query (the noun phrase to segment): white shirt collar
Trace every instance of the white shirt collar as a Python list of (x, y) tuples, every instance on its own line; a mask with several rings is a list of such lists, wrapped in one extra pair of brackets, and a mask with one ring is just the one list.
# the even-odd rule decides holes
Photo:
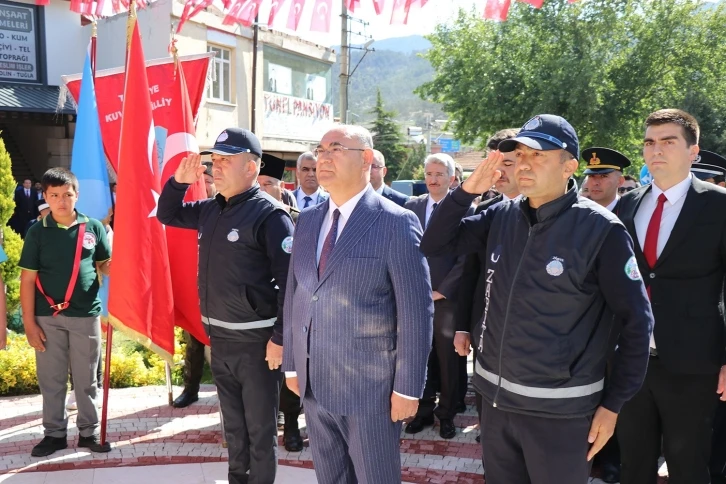
[(520, 194), (513, 198), (508, 197), (506, 194), (502, 194), (502, 201), (514, 200), (518, 200), (521, 199), (522, 195)]
[(431, 210), (434, 204), (438, 204), (442, 203), (448, 194), (448, 192), (442, 199), (437, 202), (433, 200), (433, 198), (429, 195), (427, 198), (427, 211)]
[(308, 195), (303, 191), (302, 187), (299, 187), (299, 194), (301, 199), (304, 199), (305, 196), (311, 197), (313, 201), (316, 201), (321, 191), (320, 187), (317, 188), (316, 191), (309, 195)]
[(688, 176), (682, 181), (665, 191), (664, 191), (658, 187), (654, 180), (652, 184), (652, 190), (653, 196), (657, 199), (661, 193), (664, 193), (669, 203), (672, 205), (682, 197), (686, 195), (690, 186), (692, 183), (692, 174), (689, 172)]
[(385, 187), (385, 183), (382, 183), (380, 187), (377, 189), (373, 189), (380, 195), (384, 194), (383, 193), (384, 187)]
[(331, 197), (328, 198), (329, 204), (328, 216), (331, 217), (333, 213), (337, 208), (340, 212), (340, 216), (344, 218), (347, 221), (350, 217), (357, 204), (368, 189), (370, 185), (366, 185), (359, 193), (344, 203), (340, 206), (337, 206)]
[(610, 204), (609, 204), (605, 207), (608, 211), (612, 212), (613, 210), (617, 204), (620, 198), (617, 194), (615, 198)]

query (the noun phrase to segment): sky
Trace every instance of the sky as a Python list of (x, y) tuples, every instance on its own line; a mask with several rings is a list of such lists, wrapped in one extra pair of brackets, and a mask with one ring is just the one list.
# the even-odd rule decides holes
[[(385, 0), (384, 9), (380, 16), (376, 16), (372, 0), (361, 0), (353, 16), (370, 24), (366, 27), (355, 21), (351, 21), (351, 30), (355, 32), (364, 31), (375, 40), (413, 35), (425, 35), (432, 32), (438, 23), (443, 22), (455, 16), (459, 8), (470, 9), (475, 5), (479, 11), (483, 10), (484, 0), (429, 0), (423, 8), (418, 7), (412, 8), (407, 25), (390, 25), (391, 10), (395, 0)], [(278, 14), (275, 24), (274, 29), (294, 34), (304, 39), (324, 46), (341, 45), (341, 13), (343, 0), (332, 0), (333, 6), (330, 29), (329, 33), (310, 32), (310, 24), (315, 0), (307, 0), (297, 33), (285, 29), (289, 7), (292, 1), (287, 0), (285, 5)], [(261, 6), (259, 13), (260, 22), (265, 24), (268, 20), (271, 2), (266, 0)], [(365, 38), (354, 35), (350, 38), (353, 44), (361, 44), (365, 42)]]

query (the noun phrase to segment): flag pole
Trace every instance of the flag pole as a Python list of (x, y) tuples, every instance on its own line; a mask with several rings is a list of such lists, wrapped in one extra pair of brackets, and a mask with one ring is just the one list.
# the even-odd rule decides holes
[[(103, 401), (101, 415), (101, 426), (100, 435), (101, 445), (105, 444), (106, 440), (107, 429), (109, 392), (110, 388), (110, 379), (111, 357), (113, 338), (113, 328), (109, 321), (106, 325), (106, 345), (103, 382)], [(91, 53), (90, 51), (92, 78), (95, 85), (96, 67), (97, 37), (97, 22), (95, 19), (92, 24)]]

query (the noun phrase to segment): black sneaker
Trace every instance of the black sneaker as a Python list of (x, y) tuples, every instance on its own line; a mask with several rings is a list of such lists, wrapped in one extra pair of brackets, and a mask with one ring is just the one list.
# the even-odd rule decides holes
[(111, 444), (108, 442), (101, 444), (98, 436), (93, 435), (86, 437), (80, 436), (79, 438), (77, 447), (82, 448), (89, 448), (92, 452), (105, 453), (110, 452), (112, 449)]
[(35, 446), (34, 446), (31, 452), (31, 456), (38, 457), (44, 457), (52, 454), (59, 450), (67, 448), (67, 437), (58, 438), (47, 436), (42, 439), (42, 441)]

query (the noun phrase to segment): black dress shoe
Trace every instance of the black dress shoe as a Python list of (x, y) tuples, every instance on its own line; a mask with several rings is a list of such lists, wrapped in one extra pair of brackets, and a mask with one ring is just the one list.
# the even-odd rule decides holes
[(440, 437), (444, 439), (452, 439), (456, 434), (456, 429), (454, 425), (453, 420), (447, 419), (443, 419), (445, 420), (440, 420)]
[(612, 464), (607, 463), (602, 465), (602, 473), (601, 478), (605, 483), (612, 484), (618, 483), (620, 480), (620, 471), (619, 467)]
[(475, 439), (477, 443), (481, 443), (481, 435), (477, 435), (477, 437)]
[(426, 417), (422, 417), (416, 416), (413, 420), (406, 425), (405, 429), (405, 433), (410, 434), (415, 434), (420, 432), (427, 426), (432, 426), (434, 423), (434, 416)]
[(198, 393), (192, 393), (185, 390), (182, 394), (173, 401), (172, 406), (175, 408), (184, 408), (199, 400)]
[(42, 439), (42, 441), (34, 446), (31, 452), (31, 456), (38, 457), (44, 457), (50, 455), (59, 450), (67, 448), (67, 437), (58, 438), (47, 436)]
[(111, 444), (108, 442), (101, 444), (98, 436), (93, 435), (87, 437), (79, 436), (79, 438), (77, 447), (82, 448), (87, 448), (93, 452), (104, 453), (110, 452), (112, 449)]
[(290, 429), (285, 429), (283, 436), (283, 440), (285, 449), (290, 452), (299, 452), (303, 450), (303, 442), (298, 428), (294, 428)]

